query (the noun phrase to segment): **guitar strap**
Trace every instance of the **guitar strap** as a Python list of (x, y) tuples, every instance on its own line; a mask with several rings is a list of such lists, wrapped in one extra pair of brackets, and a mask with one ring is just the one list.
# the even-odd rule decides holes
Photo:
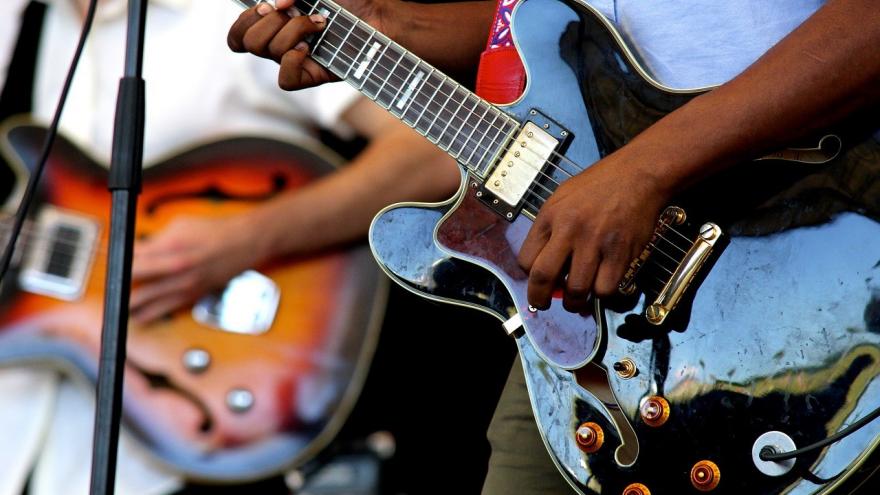
[[(0, 98), (0, 123), (14, 115), (31, 113), (33, 105), (33, 96), (37, 54), (42, 33), (42, 27), (47, 6), (40, 2), (34, 0), (29, 3), (23, 13), (18, 37), (10, 63), (8, 67), (6, 79)], [(0, 153), (0, 205), (2, 205), (11, 188), (14, 178), (5, 158)]]
[(518, 54), (513, 44), (510, 26), (512, 10), (519, 0), (498, 0), (495, 18), (491, 26), (486, 48), (481, 55), (476, 84), (476, 93), (487, 100), (494, 103), (507, 103), (516, 100), (522, 93), (526, 82), (525, 70)]

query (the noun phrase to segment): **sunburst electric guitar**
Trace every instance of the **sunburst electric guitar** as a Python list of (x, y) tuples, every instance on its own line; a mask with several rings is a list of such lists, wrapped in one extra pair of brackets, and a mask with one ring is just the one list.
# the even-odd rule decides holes
[[(621, 146), (651, 124), (700, 93), (667, 89), (649, 77), (610, 23), (589, 6), (576, 0), (520, 0), (511, 20), (515, 40), (529, 77), (524, 96), (508, 106), (495, 106), (483, 100), (329, 0), (298, 0), (295, 9), (327, 16), (326, 28), (311, 39), (311, 57), (438, 145), (461, 163), (463, 181), (458, 196), (437, 205), (395, 205), (375, 217), (369, 238), (382, 267), (403, 286), (428, 298), (472, 306), (498, 316), (518, 342), (537, 422), (550, 454), (567, 481), (582, 494), (824, 493), (863, 478), (860, 469), (880, 438), (880, 420), (844, 431), (880, 405), (880, 223), (863, 212), (876, 211), (825, 188), (814, 173), (880, 163), (876, 141), (840, 131), (803, 148), (791, 148), (737, 168), (738, 172), (698, 186), (662, 215), (652, 247), (633, 263), (617, 299), (597, 300), (592, 315), (567, 314), (557, 300), (548, 311), (535, 311), (526, 300), (527, 275), (517, 264), (516, 255), (539, 210), (558, 185)], [(604, 380), (608, 394), (597, 395), (580, 384)], [(769, 460), (768, 455), (787, 453), (797, 448), (809, 448), (788, 461)], [(763, 177), (760, 184), (742, 180), (742, 174)]]
[[(334, 437), (355, 401), (370, 362), (384, 308), (387, 284), (365, 245), (303, 258), (286, 259), (239, 274), (222, 290), (149, 326), (130, 325), (124, 394), (124, 420), (130, 431), (160, 460), (193, 479), (216, 482), (243, 481), (275, 474), (310, 459)], [(43, 178), (42, 199), (19, 240), (16, 270), (5, 283), (0, 314), (0, 366), (57, 366), (87, 380), (96, 380), (102, 314), (110, 195), (106, 189), (106, 169), (61, 137), (52, 152)], [(299, 188), (334, 169), (332, 156), (318, 150), (273, 140), (247, 137), (213, 142), (189, 149), (146, 170), (136, 218), (136, 235), (150, 236), (181, 215), (217, 219), (243, 212), (280, 194)], [(7, 127), (2, 135), (4, 148), (24, 184), (28, 167), (37, 160), (45, 131), (31, 124)], [(16, 191), (8, 204), (16, 205)], [(4, 234), (11, 222), (2, 222)]]

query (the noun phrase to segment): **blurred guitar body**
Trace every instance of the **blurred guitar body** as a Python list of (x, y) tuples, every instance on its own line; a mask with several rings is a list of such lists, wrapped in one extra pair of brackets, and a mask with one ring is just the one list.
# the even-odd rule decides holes
[[(244, 481), (276, 474), (310, 459), (334, 437), (357, 398), (375, 346), (387, 296), (387, 284), (365, 246), (361, 245), (304, 258), (286, 259), (240, 274), (223, 290), (148, 326), (129, 325), (123, 420), (139, 441), (161, 460), (192, 479), (214, 482)], [(96, 377), (103, 304), (109, 205), (106, 170), (71, 143), (59, 137), (42, 179), (40, 204), (36, 205), (19, 242), (15, 271), (6, 278), (0, 303), (0, 364), (8, 366), (51, 366), (93, 382)], [(334, 169), (331, 154), (269, 139), (246, 137), (213, 142), (184, 151), (145, 171), (143, 191), (139, 199), (136, 228), (139, 237), (152, 235), (179, 216), (222, 217), (240, 213), (280, 194), (299, 188)], [(29, 168), (37, 159), (45, 131), (35, 125), (8, 126), (1, 140), (18, 177), (6, 211), (16, 206)], [(4, 238), (11, 221), (3, 220), (0, 238)]]

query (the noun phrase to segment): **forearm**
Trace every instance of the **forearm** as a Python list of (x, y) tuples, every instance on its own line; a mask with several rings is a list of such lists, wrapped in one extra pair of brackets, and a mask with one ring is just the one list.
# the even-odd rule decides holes
[(794, 140), (833, 124), (859, 108), (877, 103), (880, 98), (880, 38), (880, 17), (875, 2), (868, 0), (832, 0), (735, 79), (697, 98), (661, 120), (620, 151), (626, 159), (632, 153), (657, 158), (651, 163), (643, 163), (641, 173), (660, 184), (672, 194), (705, 176), (738, 162), (787, 146)]
[(480, 55), (484, 48), (495, 11), (495, 2), (491, 0), (465, 2), (430, 4), (410, 2), (398, 2), (389, 12), (393, 39), (397, 42), (435, 66), (452, 76), (475, 74)]
[(308, 254), (356, 240), (365, 235), (375, 214), (387, 205), (404, 201), (435, 201), (445, 199), (452, 195), (459, 183), (459, 172), (454, 162), (410, 129), (402, 126), (375, 138), (352, 162), (336, 172), (295, 192), (284, 195), (254, 210), (243, 219), (256, 236), (261, 259), (267, 260), (281, 256)]

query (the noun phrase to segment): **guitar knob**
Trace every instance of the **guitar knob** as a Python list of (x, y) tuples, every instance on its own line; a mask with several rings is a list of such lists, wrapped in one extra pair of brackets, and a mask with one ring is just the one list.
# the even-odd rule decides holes
[(240, 414), (247, 412), (252, 408), (255, 402), (255, 398), (252, 392), (245, 388), (233, 388), (226, 394), (226, 402), (227, 406), (233, 413)]
[(199, 374), (207, 370), (211, 363), (211, 356), (209, 352), (200, 348), (191, 348), (184, 352), (182, 360), (185, 368), (192, 374)]
[(644, 484), (638, 483), (632, 483), (625, 488), (622, 495), (651, 495), (650, 490)]
[(720, 470), (716, 464), (711, 461), (703, 460), (696, 463), (693, 467), (690, 474), (692, 485), (699, 491), (707, 492), (715, 489), (720, 482)]
[(658, 396), (649, 396), (642, 404), (640, 408), (640, 413), (643, 420), (647, 425), (654, 427), (662, 426), (668, 420), (670, 413), (670, 407), (668, 401), (662, 397)]
[(586, 453), (593, 453), (599, 450), (602, 446), (604, 442), (604, 433), (602, 429), (597, 423), (591, 422), (585, 422), (576, 430), (575, 437), (579, 448)]

